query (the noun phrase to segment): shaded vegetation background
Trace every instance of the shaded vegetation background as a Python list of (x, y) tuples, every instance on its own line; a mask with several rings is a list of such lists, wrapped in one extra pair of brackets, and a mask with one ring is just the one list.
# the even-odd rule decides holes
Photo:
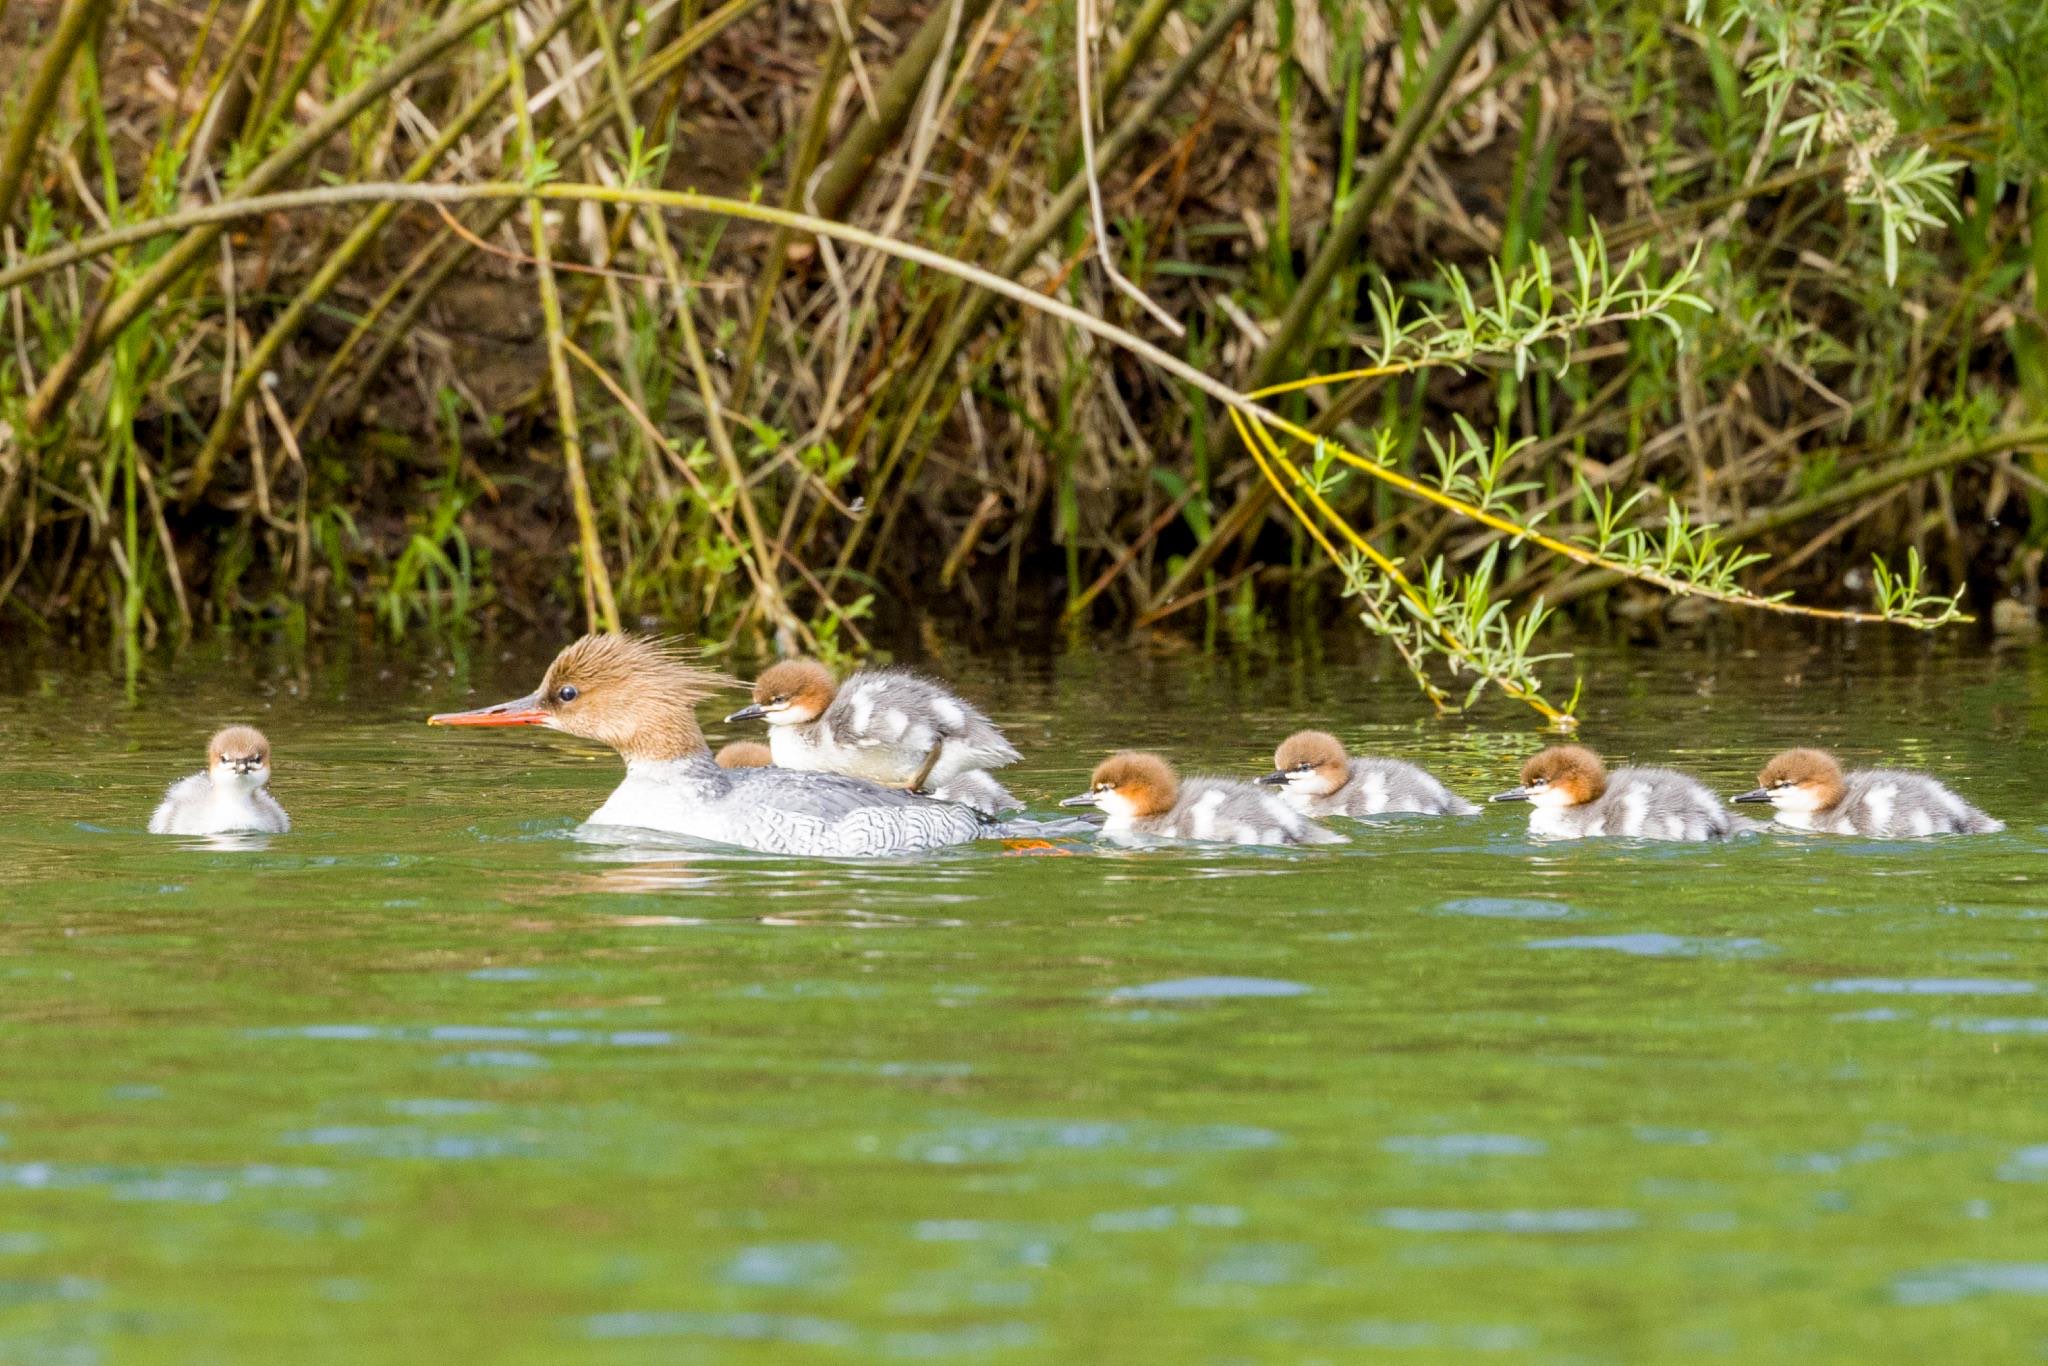
[[(0, 0), (0, 269), (109, 228), (231, 196), (366, 181), (577, 180), (751, 196), (940, 250), (1114, 321), (1240, 390), (1361, 366), (1400, 330), (1374, 297), (1457, 319), (1598, 234), (1648, 287), (1681, 281), (1695, 304), (1466, 349), (1424, 369), (1310, 386), (1270, 402), (1395, 470), (1565, 536), (1620, 519), (1652, 541), (1673, 516), (1776, 558), (1736, 567), (1747, 592), (1870, 607), (1873, 553), (1924, 558), (1927, 584), (2009, 631), (2038, 622), (2048, 533), (2048, 181), (2048, 17), (2030, 0), (1834, 4), (1787, 0), (1146, 0), (732, 1)], [(1363, 586), (1287, 513), (1219, 407), (1177, 379), (1066, 325), (921, 267), (761, 225), (591, 203), (340, 206), (164, 234), (0, 290), (0, 629), (147, 640), (192, 628), (408, 630), (483, 617), (555, 631), (614, 615), (733, 642), (838, 653), (914, 609), (1002, 638), (1077, 623), (1252, 634), (1283, 615), (1332, 615)], [(1476, 602), (1664, 611), (1673, 601), (1370, 479), (1318, 475), (1332, 508), (1395, 562), (1469, 575)], [(1094, 97), (1092, 158), (1081, 141), (1081, 76)], [(1098, 244), (1088, 198), (1092, 160), (1108, 241)]]

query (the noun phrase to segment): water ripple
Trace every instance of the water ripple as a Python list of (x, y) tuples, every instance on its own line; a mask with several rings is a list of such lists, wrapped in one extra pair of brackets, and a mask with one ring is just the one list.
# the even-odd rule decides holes
[(1448, 1134), (1428, 1136), (1404, 1136), (1388, 1138), (1381, 1143), (1382, 1150), (1412, 1156), (1457, 1159), (1478, 1156), (1540, 1156), (1548, 1152), (1547, 1144), (1539, 1140), (1508, 1134)]
[(2048, 1263), (1983, 1262), (1952, 1264), (1906, 1273), (1892, 1283), (1895, 1302), (1908, 1305), (1940, 1305), (1988, 1294), (2048, 1295)]
[(0, 1186), (28, 1190), (107, 1189), (116, 1199), (216, 1204), (243, 1190), (314, 1189), (333, 1184), (334, 1174), (324, 1169), (253, 1164), (218, 1167), (188, 1167), (109, 1164), (78, 1165), (49, 1162), (0, 1163)]
[(1752, 938), (1713, 939), (1652, 932), (1638, 932), (1607, 935), (1575, 936), (1527, 941), (1526, 947), (1533, 949), (1578, 949), (1617, 952), (1634, 956), (1697, 958), (1751, 958), (1765, 956), (1775, 951), (1767, 942)]
[(1538, 899), (1477, 897), (1450, 900), (1433, 907), (1432, 913), (1503, 919), (1544, 920), (1575, 918), (1584, 913), (1566, 904)]
[(2030, 994), (2037, 989), (2031, 981), (1983, 978), (1905, 978), (1869, 977), (1834, 979), (1814, 984), (1812, 989), (1818, 992), (1843, 994), (1988, 996)]
[(1216, 1153), (1280, 1147), (1284, 1140), (1276, 1131), (1247, 1125), (1199, 1125), (1176, 1128), (1155, 1128), (1094, 1121), (1035, 1121), (1023, 1120), (959, 1126), (912, 1138), (903, 1144), (900, 1155), (909, 1160), (940, 1164), (1016, 1161), (1047, 1153), (1125, 1149), (1151, 1153)]
[(1175, 1001), (1254, 997), (1292, 997), (1309, 993), (1313, 989), (1306, 984), (1287, 980), (1232, 976), (1211, 976), (1168, 980), (1116, 989), (1109, 998), (1114, 1001)]
[(646, 1047), (668, 1045), (679, 1041), (680, 1036), (665, 1030), (632, 1030), (596, 1031), (566, 1028), (539, 1029), (520, 1026), (477, 1025), (383, 1026), (360, 1024), (321, 1024), (253, 1030), (250, 1036), (264, 1038), (295, 1038), (330, 1041), (391, 1041), (404, 1042), (554, 1045), (593, 1044), (623, 1047)]
[(1377, 1222), (1383, 1226), (1404, 1231), (1431, 1232), (1578, 1233), (1612, 1232), (1635, 1228), (1641, 1219), (1631, 1210), (1582, 1208), (1485, 1210), (1410, 1208), (1394, 1208), (1378, 1211)]

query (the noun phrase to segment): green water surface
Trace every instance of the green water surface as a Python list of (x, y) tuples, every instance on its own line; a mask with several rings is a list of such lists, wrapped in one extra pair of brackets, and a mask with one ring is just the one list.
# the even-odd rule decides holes
[[(428, 732), (421, 715), (525, 692), (554, 641), (446, 656), (193, 659), (148, 673), (135, 706), (92, 664), (14, 660), (0, 690), (0, 1363), (893, 1361), (1278, 1362), (2009, 1361), (2048, 1355), (2048, 801), (2048, 650), (1870, 633), (1593, 652), (1585, 737), (1615, 758), (1678, 764), (1732, 793), (1787, 743), (1936, 771), (2012, 826), (2003, 836), (1895, 844), (1770, 835), (1728, 847), (1530, 843), (1523, 809), (1358, 828), (1349, 847), (1300, 851), (973, 848), (919, 861), (824, 865), (577, 837), (618, 772), (613, 757), (557, 735)], [(1282, 734), (1308, 723), (1425, 763), (1470, 796), (1503, 789), (1540, 737), (1508, 703), (1461, 722), (1426, 721), (1410, 684), (1361, 647), (1307, 663), (1106, 655), (943, 662), (1026, 752), (1012, 784), (1046, 815), (1108, 748), (1157, 745), (1188, 769), (1257, 775)], [(225, 847), (139, 833), (165, 782), (195, 768), (210, 729), (236, 719), (266, 728), (294, 834)]]

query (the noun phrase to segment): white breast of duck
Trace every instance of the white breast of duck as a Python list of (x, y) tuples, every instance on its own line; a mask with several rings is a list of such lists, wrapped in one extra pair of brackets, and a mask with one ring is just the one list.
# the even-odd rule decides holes
[(174, 782), (152, 815), (147, 828), (153, 834), (204, 835), (239, 833), (287, 833), (291, 824), (284, 810), (265, 788), (271, 775), (269, 742), (260, 732), (245, 726), (232, 726), (219, 731), (209, 742), (207, 770)]
[(148, 829), (154, 834), (199, 835), (238, 833), (287, 833), (290, 828), (289, 818), (279, 803), (267, 791), (227, 791), (214, 786), (208, 774), (196, 774), (174, 783), (151, 817)]

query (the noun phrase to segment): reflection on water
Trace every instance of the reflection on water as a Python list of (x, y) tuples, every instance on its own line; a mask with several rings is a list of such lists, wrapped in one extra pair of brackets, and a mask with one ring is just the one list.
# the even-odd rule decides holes
[[(1522, 812), (1372, 824), (1332, 849), (1100, 848), (1066, 827), (923, 860), (807, 865), (577, 825), (617, 780), (613, 758), (559, 738), (425, 733), (425, 711), (525, 689), (538, 663), (516, 650), (461, 662), (183, 664), (147, 680), (140, 710), (88, 667), (11, 665), (0, 738), (0, 1363), (321, 1359), (343, 1341), (352, 1359), (1311, 1361), (2013, 1360), (2048, 1340), (2018, 1317), (2048, 1293), (2036, 1199), (2048, 1177), (2042, 951), (2048, 653), (1869, 635), (1592, 654), (1587, 738), (1617, 762), (1669, 762), (1738, 792), (1777, 747), (1811, 742), (1940, 772), (2011, 827), (1986, 840), (1865, 843), (1776, 833), (1722, 847), (1531, 842)], [(1398, 667), (1341, 646), (1321, 664), (1081, 655), (1060, 661), (938, 662), (1008, 723), (1028, 758), (1005, 778), (1045, 818), (1111, 748), (1160, 747), (1190, 771), (1265, 773), (1275, 738), (1309, 723), (1424, 762), (1464, 793), (1499, 791), (1540, 737), (1504, 708), (1454, 723), (1423, 719)], [(138, 827), (217, 717), (266, 729), (294, 834), (218, 841), (150, 840)]]

